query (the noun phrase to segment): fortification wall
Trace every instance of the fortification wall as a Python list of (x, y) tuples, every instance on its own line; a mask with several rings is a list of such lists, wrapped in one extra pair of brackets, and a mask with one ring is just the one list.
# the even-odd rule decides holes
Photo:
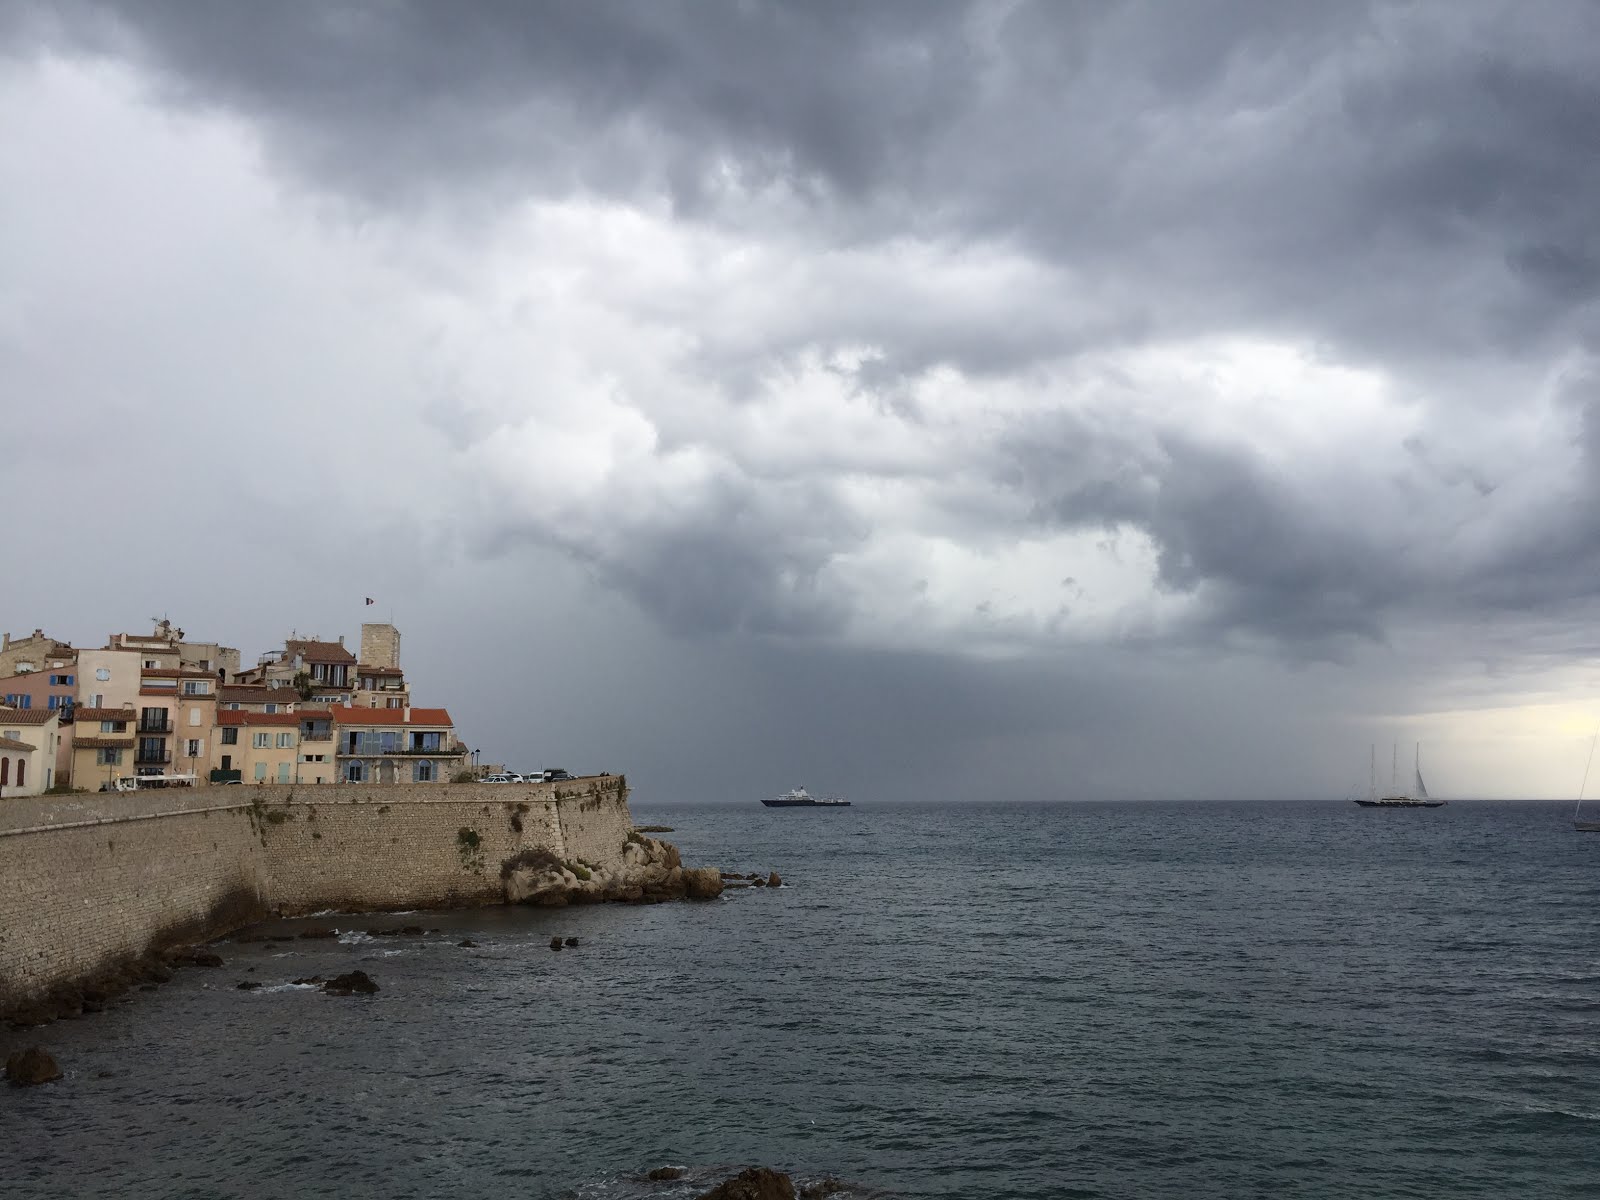
[(230, 806), (175, 814), (10, 830), (0, 836), (0, 1008), (41, 995), (60, 983), (84, 977), (157, 947), (198, 940), (260, 919), (270, 913), (266, 853), (247, 808)]
[(448, 907), (502, 902), (501, 862), (522, 850), (534, 848), (608, 867), (618, 867), (631, 823), (623, 777), (611, 776), (556, 784), (220, 787), (60, 800), (46, 797), (0, 805), (0, 1010), (151, 949), (213, 937), (276, 912), (293, 914), (329, 908), (355, 910)]

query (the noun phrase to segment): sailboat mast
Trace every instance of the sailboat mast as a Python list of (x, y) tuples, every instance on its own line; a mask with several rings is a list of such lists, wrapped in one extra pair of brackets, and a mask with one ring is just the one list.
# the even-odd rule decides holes
[(1375, 763), (1375, 742), (1371, 747), (1371, 755), (1370, 778), (1369, 786), (1371, 798), (1376, 799), (1377, 795)]
[(1392, 747), (1391, 791), (1398, 791), (1397, 752), (1397, 742)]

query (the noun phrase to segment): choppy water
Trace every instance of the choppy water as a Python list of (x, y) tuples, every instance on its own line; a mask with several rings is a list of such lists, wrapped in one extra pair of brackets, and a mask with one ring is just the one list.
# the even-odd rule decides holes
[[(106, 1014), (35, 1031), (61, 1057), (69, 1078), (47, 1087), (0, 1092), (0, 1189), (5, 1195), (682, 1197), (697, 1186), (640, 1184), (640, 1170), (671, 1162), (702, 1172), (753, 1161), (911, 1197), (1593, 1197), (1600, 1194), (1600, 835), (1573, 834), (1564, 805), (1459, 803), (1440, 810), (1371, 812), (1346, 803), (871, 807), (838, 812), (639, 808), (635, 819), (671, 824), (688, 861), (784, 874), (788, 887), (705, 904), (428, 914), (406, 918), (444, 932), (423, 938), (226, 945), (222, 971), (184, 970), (175, 983)], [(240, 979), (273, 984), (360, 966), (384, 989), (367, 1001), (281, 986), (238, 992)], [(579, 949), (551, 953), (551, 934), (580, 936)], [(347, 929), (398, 921), (324, 918)]]

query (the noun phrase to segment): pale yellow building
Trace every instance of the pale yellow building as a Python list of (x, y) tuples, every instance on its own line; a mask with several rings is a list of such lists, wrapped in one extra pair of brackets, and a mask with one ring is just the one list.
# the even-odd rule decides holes
[(39, 795), (57, 783), (57, 758), (61, 748), (60, 710), (22, 709), (0, 708), (0, 798)]
[[(217, 730), (211, 762), (224, 778), (237, 778), (244, 783), (296, 783), (300, 757), (299, 715), (291, 712), (271, 713), (224, 709), (216, 714)], [(326, 769), (329, 782), (334, 777), (331, 761)]]
[(96, 791), (108, 787), (119, 777), (132, 775), (139, 714), (137, 708), (79, 707), (74, 710), (71, 739), (71, 754), (68, 780), (77, 790)]

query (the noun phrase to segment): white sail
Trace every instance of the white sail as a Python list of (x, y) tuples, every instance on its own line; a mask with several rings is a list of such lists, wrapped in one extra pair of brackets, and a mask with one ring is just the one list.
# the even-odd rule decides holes
[(1415, 771), (1416, 794), (1418, 798), (1428, 798), (1429, 795), (1419, 768)]

